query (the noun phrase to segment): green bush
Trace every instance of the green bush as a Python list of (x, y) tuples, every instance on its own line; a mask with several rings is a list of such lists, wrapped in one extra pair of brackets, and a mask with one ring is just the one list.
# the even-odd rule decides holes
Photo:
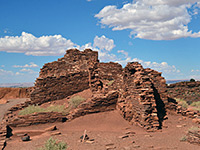
[(190, 78), (190, 82), (195, 82), (195, 79), (192, 78), (191, 80)]
[(26, 115), (35, 113), (44, 112), (64, 112), (65, 110), (65, 106), (63, 105), (52, 105), (46, 108), (43, 108), (37, 105), (35, 106), (36, 105), (31, 105), (27, 107), (22, 110), (17, 114), (22, 115)]
[(86, 100), (86, 99), (82, 97), (77, 95), (77, 96), (72, 97), (69, 101), (69, 106), (70, 108), (74, 108), (78, 107), (78, 105), (82, 102)]
[(44, 146), (38, 149), (41, 150), (66, 150), (67, 148), (67, 144), (66, 143), (61, 141), (62, 142), (58, 142), (58, 140), (57, 139), (53, 139), (51, 136), (46, 142)]

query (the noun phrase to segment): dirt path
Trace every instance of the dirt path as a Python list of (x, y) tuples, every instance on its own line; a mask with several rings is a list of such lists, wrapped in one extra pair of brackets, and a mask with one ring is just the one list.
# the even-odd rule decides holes
[(24, 102), (29, 98), (21, 98), (17, 99), (10, 99), (9, 98), (8, 103), (4, 104), (0, 104), (0, 121), (2, 121), (4, 115), (7, 110), (13, 106), (20, 103)]
[[(45, 141), (50, 137), (52, 132), (47, 132), (39, 135), (37, 131), (41, 131), (50, 126), (56, 125), (59, 130), (53, 132), (61, 132), (61, 135), (55, 135), (54, 137), (60, 140), (65, 141), (68, 145), (68, 150), (106, 150), (110, 149), (117, 150), (131, 150), (135, 149), (142, 150), (195, 150), (200, 149), (198, 145), (189, 144), (189, 143), (180, 141), (181, 137), (185, 135), (185, 133), (190, 127), (195, 126), (190, 119), (183, 120), (182, 116), (176, 115), (169, 115), (169, 119), (165, 123), (166, 128), (163, 129), (162, 132), (147, 132), (143, 129), (134, 125), (131, 125), (121, 117), (117, 111), (110, 111), (112, 112), (107, 112), (87, 115), (73, 120), (74, 121), (63, 123), (58, 123), (39, 125), (32, 126), (23, 128), (13, 128), (14, 133), (17, 132), (22, 131), (26, 132), (30, 130), (35, 130), (37, 134), (31, 134), (31, 141), (27, 142), (21, 142), (20, 138), (15, 136), (11, 138), (8, 142), (5, 150), (34, 150), (44, 145)], [(79, 142), (81, 134), (82, 136), (85, 129), (90, 139), (94, 139), (94, 144), (87, 143), (83, 143)], [(123, 135), (128, 132), (136, 132), (128, 137), (122, 138)]]

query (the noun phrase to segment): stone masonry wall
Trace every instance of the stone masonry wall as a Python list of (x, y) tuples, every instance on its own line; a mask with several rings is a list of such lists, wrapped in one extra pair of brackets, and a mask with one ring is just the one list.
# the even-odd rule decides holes
[(111, 63), (98, 63), (98, 64), (95, 69), (95, 70), (92, 71), (91, 76), (91, 88), (93, 92), (97, 92), (104, 93), (104, 94), (109, 93), (107, 92), (113, 90), (117, 90), (121, 87), (121, 83), (119, 86), (120, 81), (119, 83), (120, 78), (121, 80), (123, 69), (121, 65), (117, 63), (109, 62)]
[[(6, 124), (11, 127), (22, 127), (38, 124), (50, 123), (57, 122), (65, 122), (67, 120), (66, 115), (61, 114), (63, 113), (53, 112), (42, 112), (33, 114), (18, 116), (14, 116), (12, 119), (6, 118), (8, 121)], [(9, 117), (9, 116), (10, 115), (6, 116)]]
[(84, 90), (89, 88), (89, 78), (90, 74), (89, 71), (98, 61), (98, 53), (89, 49), (86, 49), (86, 50), (82, 52), (78, 50), (74, 49), (70, 50), (68, 50), (66, 54), (63, 58), (61, 58), (54, 62), (45, 64), (42, 69), (41, 68), (39, 79), (38, 77), (35, 84), (35, 88), (33, 91), (31, 95), (31, 99), (34, 105), (35, 104), (41, 104), (48, 101), (56, 100), (61, 99), (73, 94)]
[(156, 81), (154, 80), (160, 80), (160, 83), (162, 78), (158, 79), (159, 78), (155, 79), (155, 75), (159, 77), (160, 73), (156, 72), (153, 73), (156, 75), (150, 74), (150, 70), (146, 71), (139, 63), (135, 62), (133, 63), (128, 63), (124, 70), (123, 77), (123, 81), (122, 92), (118, 101), (118, 103), (117, 107), (120, 112), (125, 119), (131, 122), (143, 127), (148, 130), (153, 129), (161, 128), (162, 126), (162, 122), (166, 114), (165, 111), (165, 106), (163, 102), (162, 97), (164, 97), (164, 93), (162, 96), (159, 94), (160, 89), (157, 88)]
[[(93, 94), (93, 98), (85, 103), (81, 104), (79, 108), (74, 110), (75, 111), (73, 116), (75, 117), (89, 113), (96, 112), (105, 111), (113, 109), (113, 106), (117, 108), (123, 117), (123, 118), (132, 123), (135, 123), (148, 130), (161, 128), (163, 120), (166, 119), (166, 107), (168, 104), (168, 98), (166, 94), (166, 87), (165, 80), (160, 73), (151, 69), (144, 69), (141, 64), (136, 62), (128, 63), (124, 70), (120, 64), (111, 62), (109, 63), (99, 63), (98, 57), (98, 53), (88, 49), (81, 51), (76, 49), (72, 49), (67, 51), (64, 57), (54, 62), (45, 64), (43, 68), (41, 69), (39, 78), (37, 78), (34, 89), (31, 95), (31, 100), (19, 106), (21, 110), (28, 105), (36, 104), (40, 104), (51, 101), (62, 99), (79, 92), (90, 88)], [(19, 108), (13, 107), (11, 111), (15, 111)], [(27, 124), (31, 123), (29, 120)], [(109, 95), (115, 95), (113, 97)]]

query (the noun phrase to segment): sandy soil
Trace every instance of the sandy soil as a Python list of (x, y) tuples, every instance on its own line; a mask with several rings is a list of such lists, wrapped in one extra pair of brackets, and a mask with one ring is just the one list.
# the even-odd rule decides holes
[[(161, 132), (147, 132), (143, 129), (134, 125), (131, 125), (121, 117), (117, 111), (110, 111), (112, 112), (107, 112), (92, 114), (77, 118), (70, 122), (60, 123), (56, 123), (40, 125), (36, 125), (28, 127), (14, 128), (13, 129), (14, 136), (8, 141), (5, 150), (35, 150), (44, 145), (45, 141), (50, 137), (52, 133), (60, 132), (60, 135), (53, 136), (59, 140), (65, 141), (68, 145), (68, 150), (104, 150), (108, 149), (123, 150), (130, 150), (134, 149), (145, 150), (194, 150), (200, 149), (200, 147), (197, 145), (190, 144), (186, 142), (180, 142), (181, 137), (185, 136), (185, 132), (191, 127), (196, 125), (192, 123), (191, 119), (187, 118), (186, 120), (182, 119), (184, 117), (174, 114), (168, 114), (169, 119), (165, 123), (165, 128), (163, 128)], [(80, 136), (83, 135), (84, 130), (87, 130), (87, 133), (90, 139), (94, 139), (94, 143), (80, 143)], [(17, 133), (28, 133), (31, 137), (31, 141), (27, 142), (22, 142), (20, 138), (17, 135)], [(56, 125), (59, 130), (44, 132), (45, 128), (52, 126), (52, 125)], [(127, 132), (135, 132), (135, 134), (130, 134), (130, 137), (123, 138), (120, 136), (126, 135)]]

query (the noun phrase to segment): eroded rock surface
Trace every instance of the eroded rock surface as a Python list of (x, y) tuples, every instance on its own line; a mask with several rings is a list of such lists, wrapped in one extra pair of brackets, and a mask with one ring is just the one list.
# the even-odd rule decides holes
[(22, 98), (26, 98), (30, 97), (30, 93), (32, 89), (33, 88), (0, 88), (0, 104), (6, 103), (7, 101), (7, 100), (11, 99)]

